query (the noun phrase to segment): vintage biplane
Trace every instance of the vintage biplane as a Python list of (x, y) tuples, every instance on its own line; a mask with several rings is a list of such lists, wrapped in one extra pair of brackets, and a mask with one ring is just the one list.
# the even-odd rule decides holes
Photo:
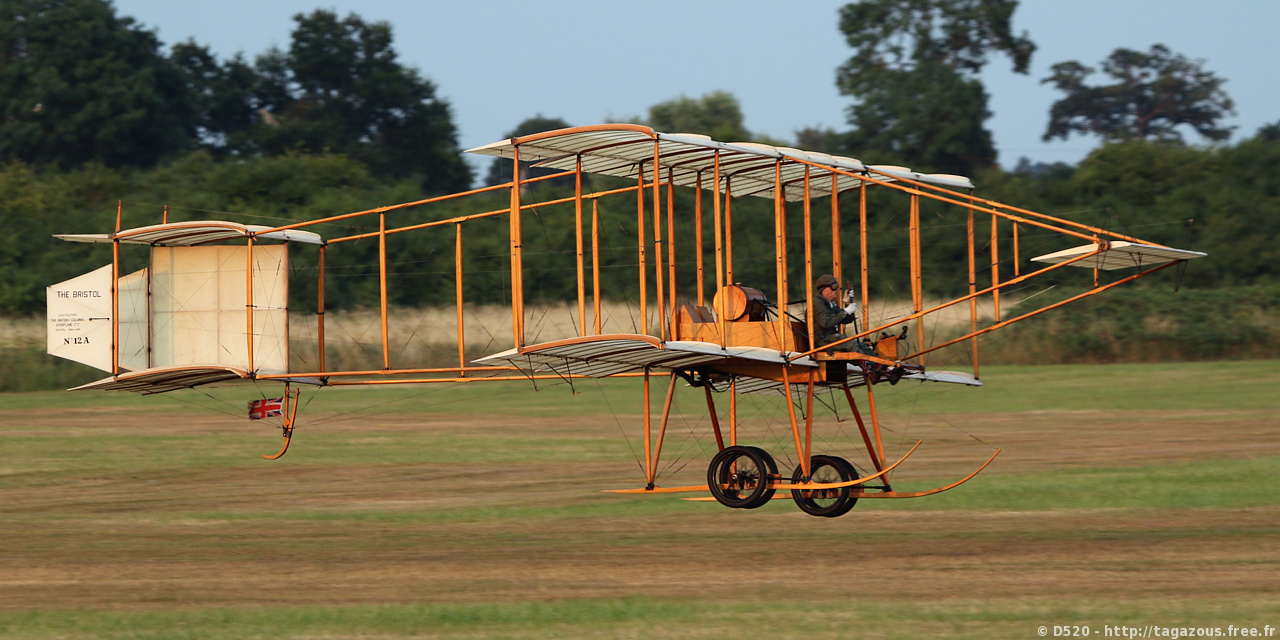
[[(903, 167), (866, 165), (856, 159), (752, 143), (722, 143), (701, 135), (660, 133), (638, 125), (608, 124), (564, 129), (504, 140), (469, 151), (511, 161), (512, 181), (461, 193), (273, 227), (216, 220), (180, 221), (123, 229), (119, 207), (113, 233), (58, 235), (66, 241), (111, 244), (112, 264), (48, 288), (48, 352), (110, 372), (110, 377), (75, 388), (156, 393), (239, 380), (280, 383), (285, 391), (275, 407), (255, 409), (280, 415), (285, 442), (276, 459), (288, 449), (303, 387), (642, 376), (644, 485), (624, 493), (696, 492), (734, 508), (758, 508), (785, 490), (805, 513), (828, 517), (843, 515), (861, 498), (908, 498), (940, 493), (971, 479), (1000, 453), (954, 483), (923, 491), (895, 491), (889, 475), (920, 445), (919, 441), (896, 460), (886, 458), (875, 387), (905, 380), (978, 386), (977, 337), (1205, 254), (1167, 247), (1115, 232), (979, 198), (968, 177), (919, 173)], [(457, 254), (453, 288), (442, 303), (457, 306), (457, 366), (392, 366), (388, 322), (388, 291), (396, 282), (387, 260), (387, 242), (398, 234), (451, 234)], [(325, 259), (354, 241), (377, 242), (382, 367), (371, 370), (332, 370), (325, 362)], [(463, 349), (463, 228), (480, 219), (505, 220), (512, 347), (469, 362)], [(527, 257), (524, 226), (530, 210), (572, 219), (576, 301), (575, 335), (541, 339), (527, 331)], [(599, 207), (606, 199), (634, 201), (635, 215), (627, 266), (638, 280), (638, 327), (626, 333), (603, 331)], [(658, 469), (676, 387), (701, 388), (715, 445), (703, 485), (659, 486)], [(762, 292), (767, 283), (735, 280), (733, 207), (749, 197), (772, 201), (773, 300)], [(925, 301), (921, 205), (949, 219), (968, 257), (955, 266), (968, 291), (951, 299)], [(780, 470), (773, 455), (742, 435), (735, 409), (740, 394), (763, 394), (782, 399), (796, 464), (791, 473)], [(814, 451), (815, 392), (847, 402), (870, 465), (863, 474), (834, 451)], [(857, 318), (840, 341), (814, 348), (815, 275), (830, 273), (841, 283), (850, 271)], [(1070, 267), (1093, 270), (1093, 288), (1007, 319), (1000, 316), (1000, 295)], [(910, 310), (877, 316), (869, 282), (882, 269), (909, 274)], [(290, 309), (290, 250), (319, 252), (313, 309)], [(301, 367), (290, 359), (290, 313), (312, 315), (318, 358)], [(896, 193), (896, 232), (869, 231), (868, 192)], [(426, 205), (470, 197), (489, 209), (441, 219), (420, 215)], [(899, 265), (869, 265), (869, 244), (888, 235), (907, 248)], [(957, 347), (969, 355), (972, 371), (939, 371), (925, 355)], [(967, 322), (946, 336), (929, 330), (930, 317), (968, 308)], [(121, 249), (131, 244), (150, 250), (146, 269), (121, 274)], [(315, 232), (327, 223), (358, 221), (376, 229), (331, 238)], [(655, 375), (667, 378), (665, 401), (654, 431), (649, 382)], [(529, 201), (545, 179), (572, 184), (572, 195)], [(1027, 232), (1055, 250), (1023, 261)], [(994, 303), (994, 317), (978, 322), (978, 299)], [(604, 189), (585, 191), (588, 176), (609, 176)], [(723, 421), (713, 396), (728, 393), (728, 416)]]

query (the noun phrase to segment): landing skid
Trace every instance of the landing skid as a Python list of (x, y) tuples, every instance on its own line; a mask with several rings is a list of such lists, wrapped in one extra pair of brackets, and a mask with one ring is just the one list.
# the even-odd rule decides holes
[(276, 460), (283, 456), (288, 450), (295, 424), (296, 414), (298, 409), (300, 393), (300, 389), (290, 391), (286, 383), (286, 393), (285, 395), (281, 429), (284, 439), (284, 443), (281, 449), (276, 453), (272, 455), (263, 454), (261, 457), (267, 460)]
[(989, 459), (977, 469), (962, 479), (946, 486), (924, 491), (906, 492), (887, 491), (879, 493), (853, 492), (849, 494), (858, 498), (886, 498), (890, 499), (903, 498), (913, 498), (931, 495), (946, 491), (966, 482), (974, 477), (988, 466), (1002, 450), (998, 448)]
[[(875, 493), (860, 491), (851, 491), (848, 497), (859, 499), (865, 498), (886, 499), (897, 499), (923, 497), (943, 492), (965, 483), (977, 475), (989, 465), (1002, 450), (997, 449), (989, 459), (977, 469), (962, 479), (945, 486), (925, 491), (907, 492), (886, 491)], [(903, 460), (901, 459), (882, 472), (852, 481), (841, 483), (819, 484), (776, 484), (777, 489), (826, 489), (837, 488), (864, 483), (877, 477), (897, 466)], [(686, 498), (682, 500), (700, 502), (713, 502), (717, 500), (713, 497), (707, 497)], [(612, 491), (618, 493), (644, 493), (644, 490)], [(778, 494), (772, 499), (782, 499), (790, 496)], [(696, 490), (696, 488), (679, 488), (683, 490)], [(700, 489), (707, 490), (706, 486)]]
[[(904, 461), (924, 442), (919, 440), (908, 452), (895, 462), (877, 473), (845, 482), (835, 483), (789, 483), (777, 482), (771, 484), (770, 489), (781, 490), (802, 490), (837, 489), (864, 483), (882, 476), (895, 468)], [(636, 494), (692, 492), (710, 491), (709, 486), (704, 484), (678, 487), (663, 487), (611, 490), (604, 490), (603, 493)], [(686, 500), (703, 501), (714, 501), (715, 497), (702, 497), (698, 498), (686, 498)]]

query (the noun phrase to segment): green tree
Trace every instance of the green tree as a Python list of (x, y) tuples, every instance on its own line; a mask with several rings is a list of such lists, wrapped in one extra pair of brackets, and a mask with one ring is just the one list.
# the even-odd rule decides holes
[(961, 71), (977, 73), (986, 65), (989, 52), (1002, 52), (1013, 58), (1015, 72), (1026, 73), (1035, 46), (1025, 32), (1020, 36), (1013, 36), (1011, 21), (1018, 0), (865, 0), (844, 6), (840, 12), (840, 28), (848, 44), (855, 49), (855, 56), (848, 61), (841, 73), (857, 73), (863, 70), (880, 67), (897, 69), (910, 68), (925, 60), (931, 60)]
[(834, 154), (843, 153), (847, 145), (842, 134), (828, 127), (806, 127), (795, 132), (795, 147), (805, 150)]
[(1066, 138), (1073, 133), (1098, 135), (1109, 141), (1132, 139), (1183, 142), (1179, 128), (1185, 125), (1211, 141), (1222, 141), (1230, 137), (1232, 127), (1217, 126), (1218, 121), (1233, 113), (1233, 102), (1221, 88), (1225, 80), (1202, 68), (1203, 61), (1192, 61), (1157, 43), (1146, 53), (1119, 47), (1102, 65), (1102, 69), (1115, 83), (1089, 87), (1084, 83), (1096, 70), (1073, 60), (1055, 64), (1052, 75), (1042, 80), (1067, 94), (1052, 106), (1049, 125), (1042, 139)]
[(427, 192), (440, 193), (470, 187), (471, 170), (461, 157), (449, 103), (436, 96), (436, 86), (413, 69), (401, 65), (392, 46), (391, 26), (385, 22), (366, 22), (354, 13), (341, 19), (332, 11), (318, 10), (308, 15), (298, 14), (288, 52), (273, 48), (257, 58), (252, 69), (238, 57), (221, 64), (205, 49), (189, 42), (174, 48), (174, 56), (186, 71), (187, 82), (201, 102), (202, 140), (211, 147), (233, 153), (275, 155), (290, 152), (346, 154), (366, 164), (374, 176), (389, 179), (416, 178)]
[(252, 152), (251, 131), (253, 126), (261, 120), (256, 92), (261, 80), (256, 71), (239, 54), (224, 63), (219, 63), (216, 56), (206, 47), (187, 40), (172, 47), (169, 58), (185, 72), (187, 85), (198, 109), (197, 135), (202, 146), (216, 153), (235, 153)]
[(0, 158), (69, 168), (93, 160), (109, 166), (147, 166), (190, 145), (196, 115), (180, 70), (159, 52), (160, 45), (154, 33), (137, 26), (131, 18), (118, 16), (106, 0), (6, 0), (0, 6)]
[(725, 91), (714, 91), (696, 99), (683, 96), (653, 105), (648, 110), (648, 116), (643, 123), (658, 131), (669, 133), (691, 133), (707, 135), (716, 140), (727, 142), (750, 140), (750, 134), (744, 126), (744, 120), (739, 101), (733, 94)]
[[(1280, 122), (1261, 128), (1255, 136), (1235, 146), (1216, 153), (1222, 158), (1222, 173), (1197, 183), (1204, 196), (1203, 203), (1186, 200), (1178, 214), (1204, 222), (1194, 226), (1196, 243), (1213, 257), (1222, 257), (1214, 261), (1213, 270), (1203, 269), (1204, 282), (1219, 286), (1229, 284), (1274, 284), (1280, 281), (1280, 244), (1275, 241), (1280, 235), (1280, 186), (1274, 178), (1280, 171)], [(1216, 149), (1201, 152), (1214, 154)]]
[(0, 235), (0, 315), (31, 315), (43, 312), (46, 296), (44, 287), (111, 263), (111, 253), (108, 245), (66, 242), (52, 237), (56, 233), (97, 232), (110, 230), (109, 224), (114, 221), (115, 202), (109, 198), (125, 190), (127, 183), (121, 172), (91, 162), (66, 172), (38, 171), (25, 163), (13, 162), (0, 167), (0, 225), (6, 232)]
[[(505, 134), (504, 138), (520, 137), (557, 129), (568, 128), (569, 124), (561, 118), (547, 118), (540, 113), (532, 117), (524, 120), (514, 129)], [(511, 180), (511, 161), (507, 159), (495, 158), (491, 163), (485, 181), (485, 185), (494, 185)], [(521, 162), (521, 173), (524, 178), (535, 177), (556, 172), (552, 170), (532, 168), (530, 163)]]
[(1014, 36), (1010, 22), (1018, 0), (866, 0), (845, 5), (840, 11), (840, 28), (855, 54), (837, 70), (837, 87), (857, 101), (849, 110), (849, 122), (856, 127), (846, 141), (850, 154), (878, 153), (921, 168), (967, 173), (994, 164), (997, 154), (983, 123), (990, 115), (985, 90), (976, 76), (992, 53), (1004, 53), (1013, 59), (1013, 71), (1025, 74), (1035, 47), (1026, 34)]
[(855, 127), (844, 139), (851, 150), (873, 156), (876, 163), (900, 163), (919, 168), (971, 175), (975, 170), (995, 164), (996, 152), (991, 133), (981, 125), (991, 114), (987, 107), (988, 96), (980, 80), (965, 77), (954, 69), (934, 61), (923, 61), (910, 70), (881, 69), (856, 75), (859, 84), (846, 85), (862, 97), (862, 104), (849, 111), (849, 122)]

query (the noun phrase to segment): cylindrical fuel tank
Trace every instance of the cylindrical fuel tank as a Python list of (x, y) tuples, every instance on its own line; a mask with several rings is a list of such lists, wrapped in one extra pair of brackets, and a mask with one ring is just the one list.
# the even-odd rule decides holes
[(761, 321), (765, 319), (765, 311), (767, 307), (767, 299), (761, 291), (752, 288), (734, 284), (723, 287), (713, 298), (713, 304), (715, 312), (726, 321)]

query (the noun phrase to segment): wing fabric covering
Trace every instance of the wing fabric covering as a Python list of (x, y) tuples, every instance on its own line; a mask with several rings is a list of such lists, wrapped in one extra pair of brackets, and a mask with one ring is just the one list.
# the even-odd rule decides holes
[(246, 302), (248, 298), (246, 271), (249, 249), (243, 246), (218, 245), (194, 247), (153, 247), (152, 252), (152, 307), (151, 328), (152, 352), (151, 367), (169, 367), (191, 365), (216, 365), (265, 373), (285, 373), (288, 366), (287, 300), (288, 296), (286, 245), (266, 245), (253, 247), (254, 270), (252, 298), (253, 308), (253, 357), (250, 361), (246, 336), (247, 318)]
[[(150, 352), (148, 302), (149, 269), (144, 269), (119, 278), (120, 295), (119, 306), (119, 339), (120, 343), (119, 362), (121, 368), (128, 370), (142, 370), (150, 367)], [(105, 370), (110, 371), (109, 365)]]

